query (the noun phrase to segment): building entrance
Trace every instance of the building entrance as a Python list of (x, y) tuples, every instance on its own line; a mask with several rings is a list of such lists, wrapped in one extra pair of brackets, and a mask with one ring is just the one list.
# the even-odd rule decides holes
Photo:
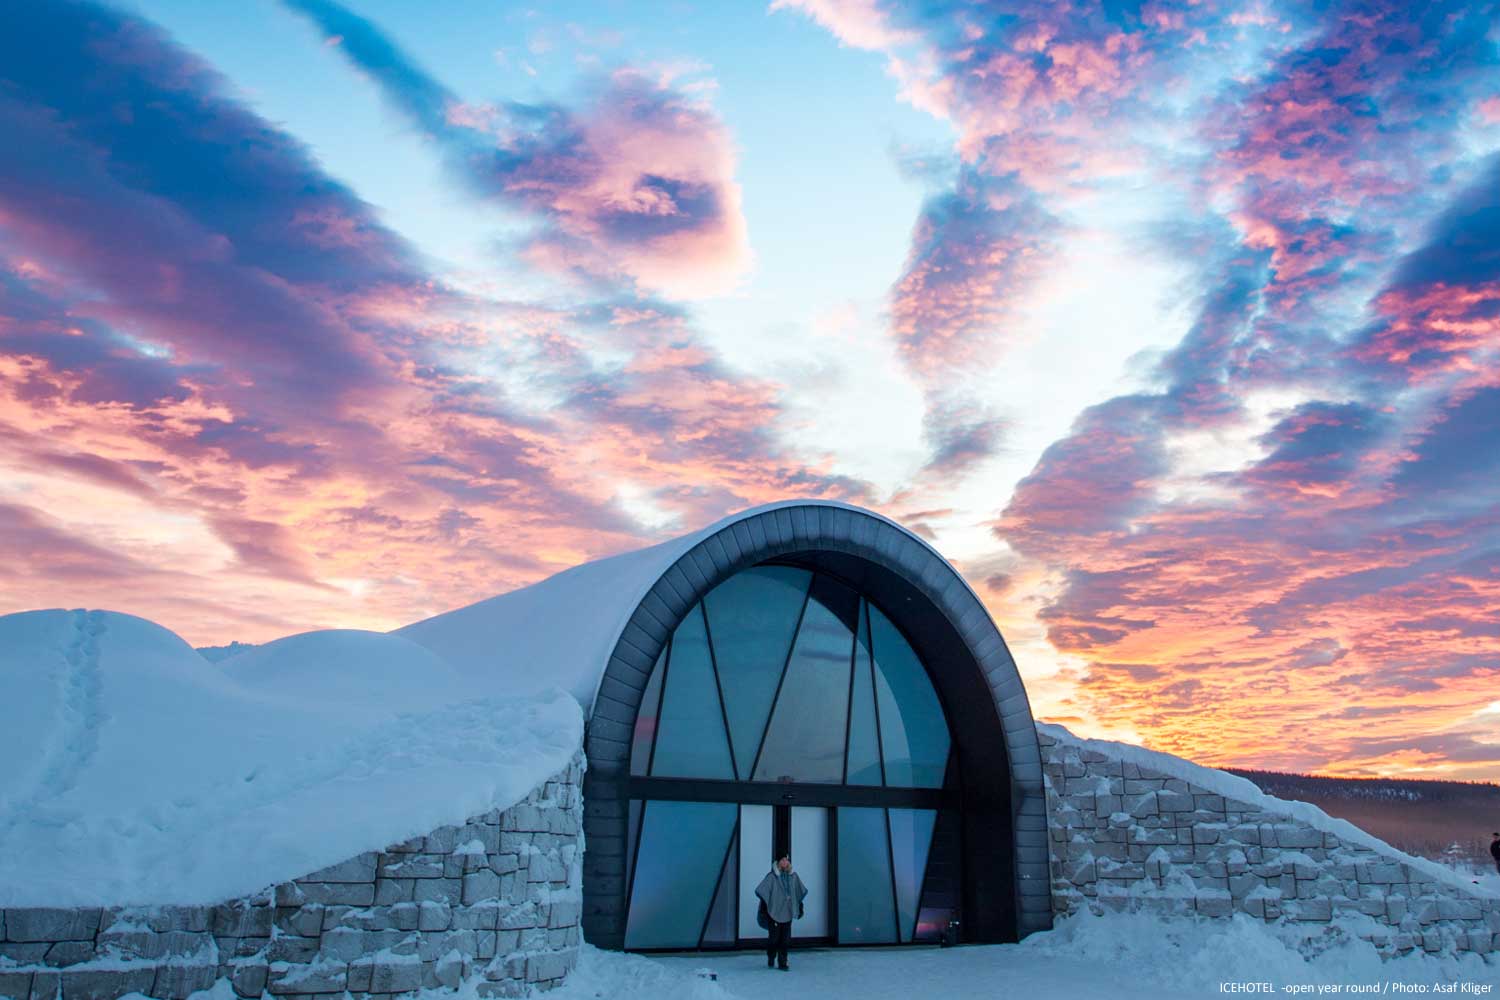
[(788, 855), (810, 893), (791, 931), (796, 944), (896, 944), (935, 939), (959, 911), (961, 789), (952, 778), (952, 746), (945, 714), (921, 658), (887, 615), (858, 590), (832, 575), (789, 566), (761, 565), (731, 577), (689, 610), (673, 632), (648, 681), (634, 728), (628, 788), (625, 948), (637, 950), (758, 946), (764, 939), (754, 890), (780, 856)]
[(756, 916), (759, 903), (754, 890), (779, 857), (787, 854), (808, 890), (803, 917), (793, 922), (793, 940), (803, 944), (825, 940), (829, 937), (828, 903), (830, 890), (828, 856), (829, 850), (829, 810), (823, 807), (740, 805), (740, 836), (741, 846), (739, 880), (740, 911), (739, 932), (748, 938), (759, 931)]

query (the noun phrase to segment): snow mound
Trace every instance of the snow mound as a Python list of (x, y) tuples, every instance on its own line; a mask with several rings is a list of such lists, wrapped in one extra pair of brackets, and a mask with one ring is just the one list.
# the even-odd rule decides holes
[(479, 680), (504, 675), (514, 690), (527, 691), (555, 685), (567, 690), (584, 709), (590, 708), (616, 640), (645, 593), (678, 556), (679, 543), (674, 541), (573, 567), (538, 583), (403, 627), (391, 633), (429, 649), (467, 675)]
[(611, 1000), (734, 1000), (734, 996), (715, 980), (699, 974), (703, 965), (686, 969), (676, 964), (665, 964), (639, 955), (601, 950), (585, 943), (580, 947), (577, 965), (565, 978), (561, 986), (547, 994), (549, 1000), (597, 1000), (602, 997)]
[(1419, 871), (1434, 881), (1457, 887), (1468, 893), (1482, 895), (1500, 895), (1478, 885), (1469, 877), (1437, 862), (1405, 853), (1346, 820), (1333, 817), (1311, 803), (1279, 798), (1266, 793), (1248, 779), (1165, 753), (1126, 743), (1079, 737), (1059, 724), (1037, 723), (1038, 731), (1062, 743), (1093, 751), (1188, 782), (1209, 792), (1245, 803), (1267, 812), (1277, 813), (1338, 837), (1347, 843), (1374, 849)]
[(1362, 925), (1375, 926), (1371, 918), (1347, 914), (1328, 924), (1288, 922), (1271, 923), (1240, 913), (1229, 919), (1186, 916), (1150, 917), (1135, 913), (1092, 914), (1084, 910), (1059, 920), (1053, 931), (1030, 935), (1014, 948), (1023, 953), (1039, 954), (1064, 963), (1089, 963), (1117, 970), (1117, 974), (1149, 988), (1181, 990), (1193, 996), (1217, 991), (1220, 982), (1269, 982), (1280, 993), (1287, 987), (1345, 984), (1372, 983), (1493, 982), (1497, 967), (1479, 954), (1430, 955), (1419, 950), (1399, 957), (1383, 957), (1372, 943), (1356, 936)]
[(582, 741), (582, 717), (576, 701), (555, 689), (514, 696), (498, 678), (487, 685), (462, 676), (434, 654), (398, 637), (359, 632), (310, 633), (251, 650), (215, 667), (169, 630), (142, 619), (112, 612), (47, 610), (0, 617), (0, 789), (0, 906), (201, 904), (240, 896), (479, 813), (513, 804), (568, 763)]
[(372, 705), (400, 703), (411, 709), (431, 707), (450, 697), (462, 681), (457, 671), (432, 651), (398, 635), (358, 630), (327, 630), (298, 634), (254, 647), (220, 661), (220, 670), (246, 688), (274, 697), (284, 692), (295, 692), (299, 701), (318, 701), (325, 710), (365, 711)]

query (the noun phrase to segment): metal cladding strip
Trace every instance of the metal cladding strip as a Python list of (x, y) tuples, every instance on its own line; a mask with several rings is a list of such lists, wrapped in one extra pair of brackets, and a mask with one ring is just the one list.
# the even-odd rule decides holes
[[(983, 604), (951, 566), (929, 546), (878, 516), (847, 507), (810, 503), (777, 507), (728, 524), (684, 553), (650, 588), (618, 638), (588, 726), (589, 771), (585, 775), (585, 811), (590, 849), (600, 854), (599, 877), (585, 881), (585, 924), (590, 942), (608, 948), (622, 948), (626, 910), (624, 882), (616, 868), (625, 853), (628, 819), (624, 805), (634, 721), (646, 684), (672, 629), (707, 592), (732, 573), (775, 556), (820, 550), (852, 554), (895, 571), (936, 606), (951, 622), (990, 687), (1010, 758), (1014, 813), (1026, 820), (1013, 825), (1016, 873), (1017, 926), (1023, 933), (1051, 927), (1050, 883), (1033, 873), (1047, 870), (1048, 854), (1039, 747), (1025, 691), (1011, 655)], [(609, 804), (609, 809), (588, 810), (590, 795)]]
[(636, 615), (627, 623), (620, 636), (619, 641), (629, 646), (644, 656), (648, 655), (647, 650), (665, 642), (670, 630), (656, 634), (644, 627), (644, 623), (650, 619), (650, 615)]
[(853, 516), (850, 512), (840, 509), (833, 509), (831, 537), (843, 550), (850, 544), (853, 527)]
[(652, 636), (670, 636), (672, 629), (666, 622), (665, 618), (669, 618), (664, 604), (653, 588), (644, 597), (638, 609), (639, 617), (634, 620), (649, 622), (651, 627), (643, 629)]
[(732, 543), (732, 532), (720, 532), (706, 540), (703, 547), (712, 557), (716, 565), (723, 566), (732, 565), (734, 560), (726, 546)]
[[(642, 689), (654, 666), (656, 657), (645, 650), (622, 639), (618, 640), (612, 655), (610, 667), (614, 667), (616, 661), (642, 675), (639, 684)], [(657, 644), (647, 639), (648, 646), (654, 646)]]
[(711, 559), (700, 543), (677, 561), (676, 565), (687, 579), (692, 588), (693, 595), (699, 598), (712, 588), (714, 567)]
[(750, 536), (750, 544), (746, 548), (747, 552), (759, 551), (768, 548), (770, 544), (767, 535), (767, 524), (774, 519), (762, 514), (738, 523), (743, 524)]
[(634, 690), (631, 686), (615, 677), (606, 675), (602, 680), (597, 697), (610, 699), (624, 705), (629, 705), (630, 692)]

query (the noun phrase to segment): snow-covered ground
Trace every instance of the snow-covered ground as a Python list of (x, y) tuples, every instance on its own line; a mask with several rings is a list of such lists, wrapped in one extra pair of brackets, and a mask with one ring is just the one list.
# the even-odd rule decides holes
[(213, 902), (246, 894), (491, 809), (508, 807), (567, 764), (582, 741), (582, 715), (577, 701), (554, 687), (516, 696), (502, 676), (462, 675), (425, 647), (395, 635), (339, 630), (288, 637), (211, 664), (174, 633), (143, 619), (111, 612), (50, 610), (0, 616), (0, 900), (0, 907)]
[(585, 947), (578, 968), (560, 990), (547, 995), (555, 1000), (736, 1000), (793, 997), (899, 1000), (972, 997), (1101, 998), (1108, 1000), (1171, 1000), (1221, 995), (1220, 983), (1269, 982), (1280, 997), (1288, 986), (1342, 986), (1392, 984), (1468, 983), (1500, 992), (1500, 965), (1474, 956), (1440, 959), (1419, 954), (1384, 962), (1367, 942), (1354, 939), (1336, 925), (1303, 931), (1294, 926), (1271, 926), (1243, 915), (1230, 921), (1081, 914), (1015, 945), (969, 946), (952, 949), (922, 948), (829, 949), (793, 952), (791, 973), (767, 970), (763, 953), (700, 954), (646, 957), (605, 952)]
[[(769, 1000), (794, 997), (815, 1000), (891, 1000), (1010, 997), (1046, 1000), (1195, 1000), (1244, 990), (1221, 988), (1221, 984), (1268, 983), (1274, 995), (1349, 993), (1392, 994), (1398, 986), (1454, 985), (1451, 995), (1494, 998), (1500, 991), (1500, 965), (1474, 956), (1441, 959), (1419, 954), (1383, 961), (1372, 946), (1332, 927), (1272, 926), (1242, 915), (1230, 921), (1083, 914), (1062, 920), (1054, 931), (1035, 934), (1019, 944), (963, 947), (818, 949), (792, 952), (790, 973), (767, 969), (763, 952), (742, 952), (643, 956), (604, 951), (584, 945), (577, 967), (560, 989), (541, 995), (551, 1000)], [(454, 993), (424, 993), (421, 1000), (478, 1000), (473, 981)], [(194, 1000), (234, 1000), (199, 994)]]
[[(1425, 987), (1425, 994), (1492, 998), (1500, 994), (1500, 964), (1471, 955), (1445, 959), (1419, 954), (1383, 961), (1371, 946), (1333, 925), (1272, 925), (1241, 915), (1227, 921), (1085, 913), (1062, 920), (1054, 930), (1035, 934), (1018, 944), (958, 947), (817, 949), (791, 952), (791, 972), (769, 971), (760, 952), (709, 953), (645, 956), (604, 951), (584, 945), (576, 968), (559, 989), (540, 995), (552, 1000), (891, 1000), (1012, 997), (1052, 1000), (1195, 1000), (1245, 991), (1244, 984), (1269, 984), (1258, 991), (1283, 996), (1361, 993), (1401, 994), (1399, 987)], [(427, 991), (418, 1000), (480, 1000), (474, 979), (453, 992)], [(236, 1000), (226, 982), (191, 1000)]]

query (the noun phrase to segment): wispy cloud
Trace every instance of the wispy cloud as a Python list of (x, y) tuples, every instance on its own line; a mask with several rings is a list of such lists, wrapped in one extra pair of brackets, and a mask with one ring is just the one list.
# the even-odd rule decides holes
[(466, 103), (417, 65), (370, 21), (329, 0), (286, 0), (287, 5), (312, 20), (340, 53), (374, 81), (388, 101), (439, 147), (457, 176), (478, 196), (532, 212), (543, 224), (524, 250), (531, 260), (556, 271), (605, 280), (631, 279), (647, 290), (694, 297), (730, 288), (748, 264), (749, 250), (732, 145), (726, 128), (708, 106), (659, 78), (625, 66), (594, 81), (582, 107), (548, 104)]
[[(102, 6), (60, 2), (8, 12), (0, 52), (0, 206), (0, 467), (7, 469), (5, 556), (28, 570), (0, 585), (10, 607), (89, 602), (150, 615), (199, 639), (258, 638), (319, 624), (395, 625), (652, 536), (621, 499), (632, 483), (667, 517), (702, 518), (790, 491), (860, 495), (862, 485), (820, 474), (778, 443), (779, 386), (738, 376), (700, 343), (681, 309), (636, 293), (635, 281), (701, 252), (721, 265), (744, 248), (722, 129), (706, 110), (634, 74), (609, 78), (591, 110), (506, 108), (514, 132), (483, 158), (495, 193), (539, 214), (545, 239), (584, 241), (598, 260), (629, 260), (626, 276), (603, 274), (578, 302), (522, 303), (457, 291), (348, 187), (329, 177), (303, 145), (232, 97), (225, 79), (145, 20)], [(463, 111), (396, 60), (381, 70), (448, 142), (478, 142), (482, 126), (449, 122)], [(380, 59), (379, 34), (343, 24), (341, 44)], [(545, 390), (550, 407), (514, 398), (501, 378), (519, 374)], [(486, 183), (478, 162), (466, 165), (476, 189)]]

